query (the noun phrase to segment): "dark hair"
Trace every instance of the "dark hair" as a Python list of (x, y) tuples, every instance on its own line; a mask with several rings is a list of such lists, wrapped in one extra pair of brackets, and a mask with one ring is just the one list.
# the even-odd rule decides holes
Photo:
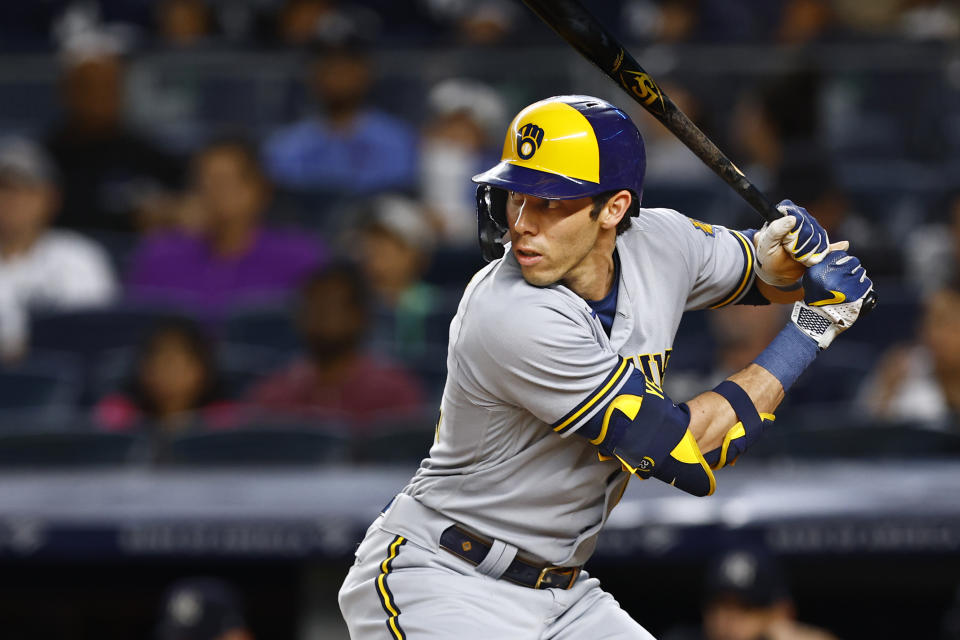
[(301, 288), (301, 300), (305, 301), (311, 294), (314, 288), (320, 284), (329, 281), (340, 281), (346, 284), (349, 291), (351, 301), (359, 310), (365, 314), (369, 311), (371, 296), (369, 286), (363, 273), (356, 264), (343, 260), (336, 260), (314, 271), (307, 279)]
[(257, 145), (243, 136), (233, 135), (228, 135), (212, 139), (197, 150), (193, 156), (192, 163), (194, 171), (201, 160), (210, 154), (219, 151), (226, 151), (237, 154), (252, 172), (263, 178), (265, 174)]
[(157, 408), (141, 379), (141, 371), (147, 360), (152, 355), (163, 339), (172, 336), (182, 341), (186, 348), (199, 362), (204, 374), (203, 385), (193, 403), (193, 408), (199, 408), (224, 396), (216, 359), (215, 350), (211, 339), (197, 322), (185, 317), (171, 316), (158, 321), (148, 334), (139, 347), (133, 367), (133, 372), (127, 384), (127, 390), (137, 407), (147, 416), (156, 414)]
[[(637, 216), (639, 212), (639, 203), (637, 195), (631, 190), (629, 190), (632, 196), (631, 203), (628, 208), (623, 217), (618, 223), (616, 229), (617, 236), (630, 229), (631, 224), (631, 218)], [(593, 207), (590, 214), (591, 218), (597, 219), (604, 205), (616, 194), (624, 189), (616, 189), (592, 195)]]

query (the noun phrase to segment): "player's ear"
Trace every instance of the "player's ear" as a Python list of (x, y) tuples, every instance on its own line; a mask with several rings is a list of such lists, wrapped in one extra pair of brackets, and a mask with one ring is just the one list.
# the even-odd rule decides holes
[(608, 199), (601, 211), (599, 219), (602, 228), (606, 229), (615, 228), (621, 220), (628, 213), (632, 200), (632, 194), (627, 190), (620, 190)]

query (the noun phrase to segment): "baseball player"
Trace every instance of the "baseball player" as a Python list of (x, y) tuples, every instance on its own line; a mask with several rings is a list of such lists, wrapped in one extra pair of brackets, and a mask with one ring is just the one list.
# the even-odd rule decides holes
[[(844, 252), (845, 243), (830, 244), (826, 233), (806, 211), (786, 201), (780, 205), (786, 216), (758, 231), (739, 232), (693, 220), (669, 209), (640, 209), (645, 163), (643, 141), (625, 113), (600, 99), (562, 95), (523, 108), (508, 128), (501, 163), (477, 176), (480, 243), (489, 264), (468, 284), (450, 329), (446, 384), (433, 446), (417, 473), (369, 528), (338, 597), (353, 640), (594, 639), (651, 638), (582, 567), (594, 550), (599, 532), (632, 477), (666, 482), (691, 495), (709, 496), (715, 489), (715, 471), (735, 461), (775, 419), (772, 413), (794, 380), (832, 339), (854, 322), (871, 284), (858, 260)], [(660, 388), (681, 316), (685, 310), (796, 299), (791, 321), (751, 365), (714, 388), (678, 405)], [(639, 587), (655, 588), (657, 576), (647, 574)]]

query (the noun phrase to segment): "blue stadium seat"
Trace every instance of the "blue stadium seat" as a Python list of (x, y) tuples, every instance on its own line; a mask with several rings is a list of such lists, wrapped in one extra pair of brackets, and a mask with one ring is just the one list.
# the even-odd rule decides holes
[(945, 457), (960, 457), (960, 433), (935, 430), (911, 423), (884, 425), (865, 419), (857, 420), (843, 414), (842, 407), (834, 406), (808, 407), (802, 420), (807, 428), (785, 429), (770, 429), (746, 455), (751, 459), (770, 457), (823, 460), (832, 459), (891, 459)]
[[(251, 384), (287, 362), (289, 358), (287, 353), (260, 346), (229, 343), (217, 344), (217, 362), (226, 397), (237, 398), (242, 397)], [(136, 354), (136, 347), (123, 347), (103, 353), (94, 367), (92, 375), (88, 385), (94, 398), (100, 398), (107, 394), (120, 390), (134, 373)]]
[(92, 359), (107, 351), (120, 347), (137, 346), (159, 318), (172, 314), (171, 310), (161, 310), (157, 308), (133, 306), (118, 306), (113, 308), (40, 314), (31, 319), (31, 348), (73, 353), (85, 359)]
[(142, 437), (133, 434), (106, 433), (90, 431), (52, 431), (30, 432), (0, 432), (0, 468), (41, 468), (113, 466), (124, 465), (134, 460), (144, 444)]
[(312, 466), (348, 460), (348, 440), (344, 428), (338, 424), (303, 423), (298, 425), (283, 425), (267, 424), (222, 431), (191, 433), (175, 436), (164, 444), (158, 461), (173, 466), (206, 467), (262, 467), (285, 466)]
[(34, 353), (26, 361), (0, 369), (0, 427), (25, 421), (31, 424), (51, 422), (69, 417), (74, 411), (79, 401), (82, 389), (82, 371), (79, 360), (67, 354), (49, 353)]
[(295, 353), (300, 350), (301, 344), (294, 324), (292, 304), (287, 306), (259, 306), (234, 310), (228, 317), (225, 323), (222, 334), (224, 341), (230, 343), (252, 345), (269, 348), (287, 354)]

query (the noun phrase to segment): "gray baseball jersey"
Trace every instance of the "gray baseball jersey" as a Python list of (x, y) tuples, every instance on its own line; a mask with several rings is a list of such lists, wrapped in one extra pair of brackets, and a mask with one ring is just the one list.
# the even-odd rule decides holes
[(616, 314), (609, 337), (586, 301), (561, 284), (540, 288), (527, 284), (512, 253), (482, 269), (468, 285), (450, 329), (447, 378), (435, 440), (430, 453), (403, 493), (479, 534), (508, 543), (546, 562), (561, 566), (582, 565), (593, 552), (599, 532), (630, 478), (617, 460), (604, 460), (587, 439), (569, 437), (613, 398), (637, 366), (655, 383), (660, 384), (671, 354), (673, 340), (684, 311), (735, 303), (753, 284), (753, 245), (741, 234), (716, 225), (711, 226), (666, 209), (641, 209), (630, 229), (617, 238), (620, 274)]

